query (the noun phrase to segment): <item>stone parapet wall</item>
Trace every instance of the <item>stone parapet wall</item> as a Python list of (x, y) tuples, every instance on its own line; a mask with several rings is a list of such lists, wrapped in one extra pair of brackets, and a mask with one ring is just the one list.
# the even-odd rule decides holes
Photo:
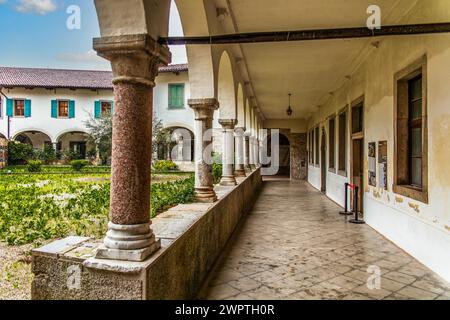
[(100, 241), (79, 237), (71, 237), (54, 242), (42, 248), (33, 251), (32, 269), (35, 276), (32, 287), (32, 298), (37, 300), (48, 299), (100, 299), (109, 300), (120, 299), (133, 300), (148, 299), (152, 300), (165, 299), (192, 299), (196, 297), (214, 264), (222, 252), (239, 222), (251, 208), (262, 184), (260, 170), (256, 169), (247, 178), (238, 178), (238, 186), (233, 188), (217, 187), (219, 199), (215, 204), (188, 204), (175, 207), (153, 219), (152, 227), (157, 238), (161, 239), (162, 248), (149, 259), (143, 262), (131, 262), (95, 259), (95, 253)]

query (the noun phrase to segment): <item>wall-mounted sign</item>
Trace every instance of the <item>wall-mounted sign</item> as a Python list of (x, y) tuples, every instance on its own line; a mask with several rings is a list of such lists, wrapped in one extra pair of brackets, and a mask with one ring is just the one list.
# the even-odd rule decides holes
[(387, 170), (388, 170), (387, 165), (388, 167), (387, 156), (387, 141), (380, 141), (378, 144), (378, 161), (379, 177), (378, 184), (379, 182), (379, 187), (385, 190), (389, 189), (388, 188), (388, 180), (387, 182), (388, 177)]
[(370, 186), (372, 186), (376, 187), (376, 144), (377, 143), (373, 142), (368, 144), (368, 181)]

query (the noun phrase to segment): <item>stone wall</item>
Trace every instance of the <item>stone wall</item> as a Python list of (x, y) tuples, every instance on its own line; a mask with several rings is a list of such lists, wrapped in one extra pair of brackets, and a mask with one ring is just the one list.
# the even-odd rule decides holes
[(222, 252), (239, 222), (251, 208), (258, 193), (262, 182), (259, 168), (245, 178), (238, 178), (238, 186), (231, 188), (217, 187), (219, 201), (213, 204), (188, 204), (175, 207), (153, 219), (152, 227), (156, 236), (161, 239), (162, 248), (148, 260), (143, 262), (130, 262), (94, 259), (95, 252), (100, 243), (87, 238), (71, 237), (57, 241), (39, 249), (33, 251), (32, 270), (35, 275), (32, 286), (32, 298), (37, 300), (48, 299), (104, 299), (108, 300), (119, 299), (135, 300), (144, 299), (156, 300), (161, 299), (195, 299), (209, 272)]
[(296, 180), (306, 180), (307, 176), (307, 139), (305, 133), (291, 133), (290, 144), (291, 142), (291, 179)]

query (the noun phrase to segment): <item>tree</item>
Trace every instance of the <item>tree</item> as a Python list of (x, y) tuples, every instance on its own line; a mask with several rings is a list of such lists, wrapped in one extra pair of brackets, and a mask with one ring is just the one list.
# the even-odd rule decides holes
[[(108, 114), (101, 117), (97, 119), (90, 115), (90, 119), (85, 122), (85, 124), (90, 135), (90, 138), (97, 147), (102, 163), (106, 163), (109, 158), (110, 158), (112, 150), (112, 116)], [(152, 124), (152, 141), (153, 159), (155, 156), (158, 144), (164, 141), (168, 141), (167, 134), (163, 129), (163, 125), (161, 120), (154, 114)], [(170, 139), (170, 132), (169, 134), (169, 141)]]

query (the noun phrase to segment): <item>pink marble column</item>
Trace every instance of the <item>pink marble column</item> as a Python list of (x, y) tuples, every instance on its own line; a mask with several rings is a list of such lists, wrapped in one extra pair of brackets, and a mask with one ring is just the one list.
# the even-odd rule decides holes
[(113, 118), (112, 161), (110, 219), (108, 230), (103, 246), (98, 250), (97, 258), (106, 259), (134, 261), (142, 261), (160, 248), (160, 244), (150, 227), (151, 223), (150, 217), (151, 151), (153, 92), (154, 82), (159, 66), (169, 64), (171, 55), (168, 48), (160, 45), (147, 35), (130, 35), (126, 36), (108, 37), (94, 39), (94, 48), (99, 55), (109, 60), (112, 64), (115, 107)]
[(208, 98), (206, 99), (190, 99), (188, 103), (195, 113), (195, 126), (194, 130), (195, 142), (195, 194), (197, 202), (208, 203), (216, 202), (217, 198), (214, 188), (211, 160), (211, 154), (212, 148), (210, 148), (212, 136), (212, 125), (214, 113), (220, 106), (216, 98)]
[(236, 186), (237, 184), (234, 174), (234, 129), (237, 122), (235, 119), (220, 119), (219, 122), (221, 124), (223, 131), (223, 140), (222, 169), (222, 178), (220, 184), (223, 186)]

